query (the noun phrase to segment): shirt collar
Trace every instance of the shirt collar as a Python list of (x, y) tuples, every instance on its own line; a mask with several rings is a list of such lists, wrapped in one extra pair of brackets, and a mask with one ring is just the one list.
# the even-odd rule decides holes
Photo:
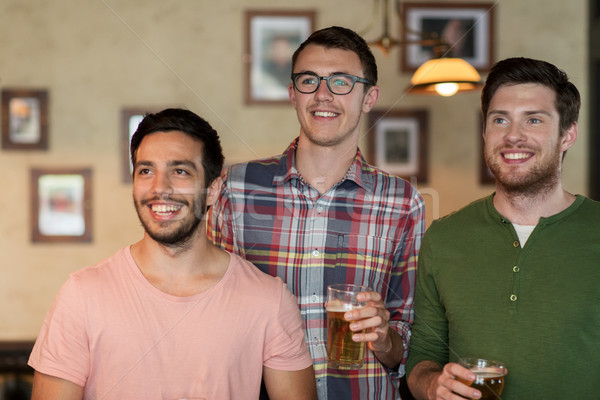
[[(373, 176), (368, 172), (372, 170), (372, 167), (368, 165), (358, 147), (353, 161), (341, 182), (347, 181), (351, 181), (355, 183), (366, 190), (371, 190), (373, 186)], [(295, 167), (295, 154), (299, 138), (297, 137), (288, 147), (284, 152), (280, 160), (278, 170), (274, 177), (273, 182), (276, 185), (295, 179), (302, 179), (300, 174)]]

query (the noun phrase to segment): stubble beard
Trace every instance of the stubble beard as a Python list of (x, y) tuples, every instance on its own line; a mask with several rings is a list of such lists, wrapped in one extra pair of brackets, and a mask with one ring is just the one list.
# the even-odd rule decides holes
[[(158, 243), (167, 247), (174, 248), (181, 248), (188, 247), (192, 238), (199, 228), (199, 226), (203, 219), (205, 214), (204, 207), (206, 200), (205, 196), (199, 195), (196, 198), (191, 208), (189, 202), (182, 200), (177, 201), (193, 210), (192, 217), (186, 220), (185, 217), (177, 221), (167, 221), (158, 223), (159, 229), (153, 230), (149, 223), (142, 218), (141, 210), (146, 207), (147, 201), (138, 202), (134, 197), (134, 203), (138, 217), (144, 229), (148, 236)], [(168, 226), (179, 223), (174, 230)]]
[(560, 183), (560, 160), (561, 154), (557, 146), (556, 150), (551, 156), (537, 164), (531, 169), (525, 173), (516, 176), (510, 172), (510, 167), (508, 172), (502, 170), (502, 162), (495, 158), (496, 153), (500, 157), (498, 152), (489, 153), (486, 149), (484, 154), (487, 166), (495, 177), (497, 189), (509, 195), (530, 197), (550, 192)]

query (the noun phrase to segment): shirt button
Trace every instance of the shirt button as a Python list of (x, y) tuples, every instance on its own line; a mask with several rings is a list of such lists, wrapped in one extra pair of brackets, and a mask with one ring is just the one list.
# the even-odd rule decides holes
[(513, 294), (510, 296), (510, 300), (513, 302), (517, 300), (517, 295)]
[(318, 344), (318, 338), (314, 337), (313, 340), (313, 344), (316, 345)]
[(320, 254), (321, 253), (317, 250), (314, 250), (312, 253), (314, 257), (318, 257)]
[(318, 296), (317, 295), (313, 295), (311, 298), (311, 300), (313, 303), (317, 303), (318, 299)]
[(515, 241), (514, 240), (513, 245), (515, 248), (520, 246), (520, 245), (519, 241)]
[(317, 209), (316, 209), (319, 214), (323, 212), (323, 207), (319, 206), (318, 205)]
[(514, 266), (513, 269), (514, 272), (517, 273), (521, 270), (520, 269), (518, 266)]

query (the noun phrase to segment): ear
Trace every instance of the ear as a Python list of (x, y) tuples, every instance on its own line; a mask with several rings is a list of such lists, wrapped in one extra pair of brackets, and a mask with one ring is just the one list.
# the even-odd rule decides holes
[(380, 95), (380, 88), (377, 86), (373, 86), (368, 89), (368, 90), (363, 100), (362, 110), (364, 113), (368, 113), (374, 106), (378, 99)]
[(296, 95), (293, 83), (290, 83), (288, 86), (288, 94), (293, 107), (295, 108), (296, 102)]
[(568, 128), (566, 130), (560, 139), (561, 145), (561, 152), (564, 152), (570, 148), (575, 142), (577, 138), (578, 134), (578, 125), (579, 124), (575, 123)]
[(207, 193), (206, 202), (206, 207), (211, 206), (215, 203), (219, 196), (223, 182), (221, 177), (217, 177), (219, 178), (214, 179), (212, 183), (209, 185)]

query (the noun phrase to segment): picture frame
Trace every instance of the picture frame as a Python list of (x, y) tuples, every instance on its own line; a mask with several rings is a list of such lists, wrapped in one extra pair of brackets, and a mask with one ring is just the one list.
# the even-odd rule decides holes
[(288, 86), (291, 82), (291, 61), (293, 53), (304, 40), (312, 33), (315, 22), (316, 11), (312, 10), (296, 11), (268, 11), (248, 10), (245, 14), (245, 51), (244, 60), (246, 64), (245, 75), (246, 85), (245, 89), (246, 104), (289, 104)]
[(368, 115), (369, 130), (367, 139), (368, 143), (368, 161), (374, 165), (389, 173), (394, 174), (414, 183), (426, 183), (428, 178), (428, 111), (424, 109), (415, 110), (371, 110)]
[(30, 173), (31, 199), (31, 234), (32, 242), (92, 242), (92, 168), (33, 168)]
[(133, 170), (130, 155), (130, 147), (131, 139), (139, 124), (146, 114), (160, 111), (155, 107), (150, 108), (138, 107), (126, 107), (121, 110), (121, 127), (120, 131), (121, 155), (121, 162), (122, 168), (121, 179), (123, 183), (128, 184), (133, 182), (132, 176)]
[[(449, 43), (452, 56), (462, 58), (479, 71), (486, 71), (490, 69), (494, 61), (494, 3), (439, 3), (405, 2), (402, 8), (402, 41), (415, 41), (427, 38), (432, 34), (444, 39)], [(401, 67), (403, 72), (413, 72), (422, 64), (435, 56), (432, 46), (417, 44), (402, 45), (401, 58)]]
[(44, 150), (48, 149), (48, 94), (47, 90), (37, 89), (2, 89), (1, 94), (2, 144), (2, 149), (13, 150)]

